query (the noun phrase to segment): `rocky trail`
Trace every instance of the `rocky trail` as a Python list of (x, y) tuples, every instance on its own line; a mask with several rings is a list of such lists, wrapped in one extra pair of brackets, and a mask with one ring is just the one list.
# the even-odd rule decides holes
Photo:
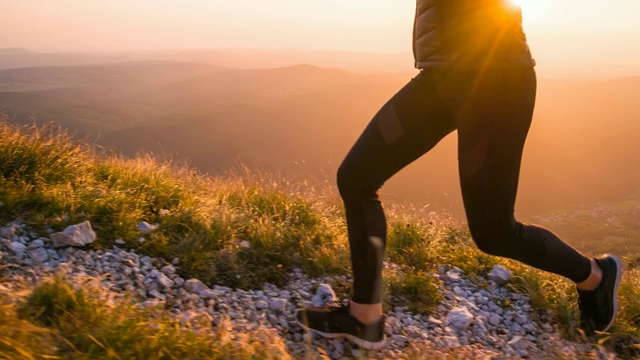
[(266, 284), (259, 290), (240, 290), (204, 283), (197, 279), (184, 279), (178, 275), (179, 261), (150, 258), (125, 249), (123, 241), (109, 250), (92, 250), (85, 247), (96, 238), (87, 221), (74, 228), (42, 238), (22, 223), (10, 223), (0, 229), (0, 292), (10, 294), (26, 289), (55, 274), (62, 276), (72, 283), (97, 282), (115, 298), (124, 298), (127, 294), (142, 306), (161, 306), (173, 314), (182, 326), (196, 320), (208, 322), (214, 329), (224, 323), (232, 326), (234, 332), (242, 333), (260, 328), (270, 331), (284, 339), (290, 354), (295, 358), (326, 358), (337, 359), (360, 358), (422, 358), (503, 359), (518, 358), (541, 359), (616, 359), (614, 355), (588, 344), (575, 343), (562, 339), (547, 316), (532, 311), (528, 297), (510, 290), (502, 285), (511, 276), (509, 270), (498, 266), (489, 274), (488, 287), (481, 288), (458, 268), (442, 264), (434, 275), (442, 281), (443, 301), (429, 317), (413, 314), (404, 307), (396, 307), (388, 313), (385, 329), (389, 345), (382, 351), (364, 351), (342, 340), (327, 340), (305, 333), (295, 321), (295, 309), (308, 304), (323, 304), (337, 299), (330, 285), (336, 281), (348, 281), (347, 277), (311, 279), (298, 270), (291, 272), (289, 283), (283, 287)]

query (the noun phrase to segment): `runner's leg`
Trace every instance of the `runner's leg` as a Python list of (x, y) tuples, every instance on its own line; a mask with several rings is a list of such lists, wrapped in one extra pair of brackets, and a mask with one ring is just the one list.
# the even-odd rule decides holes
[(571, 247), (550, 231), (542, 227), (520, 223), (514, 219), (514, 207), (517, 190), (522, 152), (530, 125), (535, 101), (536, 79), (534, 69), (517, 69), (501, 73), (492, 74), (477, 82), (458, 118), (459, 152), (459, 170), (464, 204), (472, 237), (480, 249), (490, 254), (514, 259), (543, 270), (558, 274), (577, 282), (585, 281), (591, 273), (591, 261)]
[(360, 304), (377, 304), (381, 302), (381, 281), (382, 265), (387, 232), (385, 214), (377, 191), (387, 179), (431, 149), (444, 137), (455, 129), (450, 112), (440, 99), (435, 78), (427, 71), (422, 71), (402, 89), (377, 113), (348, 154), (338, 170), (338, 187), (345, 206), (354, 281), (353, 301)]

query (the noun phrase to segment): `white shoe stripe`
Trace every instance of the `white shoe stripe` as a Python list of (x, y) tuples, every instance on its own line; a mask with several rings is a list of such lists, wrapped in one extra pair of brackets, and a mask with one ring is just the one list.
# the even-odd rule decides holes
[(304, 329), (310, 332), (312, 332), (329, 339), (334, 339), (338, 338), (343, 337), (362, 348), (370, 350), (378, 350), (383, 348), (386, 344), (386, 339), (383, 335), (383, 340), (376, 342), (371, 342), (357, 337), (351, 334), (347, 333), (327, 333), (323, 332), (310, 328), (304, 324), (300, 322), (297, 323)]
[(606, 332), (613, 324), (617, 315), (619, 304), (618, 305), (617, 292), (621, 281), (622, 271), (622, 264), (618, 257), (614, 255), (605, 255), (609, 257), (614, 260), (616, 264), (617, 270), (613, 293), (613, 299), (614, 303), (613, 305), (614, 309), (613, 310), (613, 314), (611, 319), (607, 326), (601, 332)]

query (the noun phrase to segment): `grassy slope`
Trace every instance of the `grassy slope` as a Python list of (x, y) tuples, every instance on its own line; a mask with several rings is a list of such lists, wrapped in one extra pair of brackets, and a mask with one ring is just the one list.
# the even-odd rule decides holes
[[(384, 102), (411, 78), (409, 74), (358, 75), (333, 69), (304, 66), (270, 69), (226, 69), (194, 63), (158, 63), (148, 62), (19, 69), (0, 71), (0, 107), (5, 106), (14, 123), (55, 122), (102, 145), (114, 147), (132, 156), (140, 149), (187, 159), (201, 171), (224, 171), (239, 162), (280, 169), (290, 175), (306, 171), (324, 180), (326, 173), (332, 174), (342, 158), (366, 124)], [(640, 184), (640, 173), (627, 170), (640, 167), (640, 157), (635, 156), (640, 129), (637, 120), (640, 77), (605, 80), (564, 81), (541, 79), (534, 120), (524, 156), (518, 204), (519, 215), (528, 216), (557, 207), (572, 207), (587, 203), (625, 199)], [(449, 138), (428, 155), (405, 170), (386, 185), (387, 189), (405, 199), (462, 212), (457, 175), (455, 139)]]
[[(141, 253), (169, 259), (179, 257), (183, 278), (197, 277), (206, 282), (244, 288), (260, 287), (264, 281), (282, 285), (293, 268), (300, 267), (311, 276), (345, 274), (349, 269), (349, 258), (342, 209), (334, 192), (308, 188), (304, 183), (292, 184), (277, 176), (247, 172), (221, 178), (205, 177), (186, 167), (159, 161), (148, 155), (131, 159), (98, 155), (59, 132), (34, 129), (19, 129), (0, 122), (0, 221), (12, 221), (19, 218), (36, 228), (61, 230), (70, 224), (89, 219), (98, 234), (97, 248), (109, 248), (120, 238)], [(3, 307), (0, 336), (0, 357), (40, 358), (26, 349), (33, 343), (53, 344), (41, 350), (60, 356), (92, 357), (95, 350), (101, 354), (95, 357), (137, 356), (126, 352), (128, 341), (149, 342), (149, 354), (162, 354), (164, 343), (131, 338), (142, 328), (153, 328), (149, 336), (180, 339), (179, 345), (197, 352), (218, 348), (240, 358), (250, 357), (215, 334), (200, 332), (191, 335), (171, 326), (171, 318), (155, 320), (121, 302), (112, 308), (91, 299), (86, 290), (75, 290), (63, 283), (53, 281), (51, 285), (42, 285), (24, 300), (2, 295), (0, 303)], [(572, 284), (564, 280), (515, 263), (482, 254), (471, 244), (467, 230), (462, 226), (408, 209), (395, 209), (391, 206), (387, 258), (400, 266), (400, 270), (386, 273), (387, 293), (396, 295), (386, 299), (386, 307), (398, 301), (409, 302), (415, 312), (429, 313), (439, 300), (438, 283), (430, 275), (439, 264), (455, 265), (472, 275), (485, 275), (492, 266), (499, 263), (509, 266), (517, 276), (510, 285), (531, 296), (533, 305), (540, 310), (551, 309), (560, 327), (569, 338), (580, 337), (575, 331), (577, 315)], [(628, 258), (627, 271), (621, 291), (622, 305), (620, 317), (611, 334), (600, 339), (623, 354), (639, 336), (640, 294), (640, 273)], [(37, 316), (39, 308), (60, 303), (71, 303), (73, 319), (44, 320)], [(103, 318), (91, 320), (123, 327), (98, 329), (106, 333), (80, 335), (78, 329), (88, 324), (83, 322), (85, 306)], [(149, 236), (142, 246), (137, 241), (136, 223), (143, 220), (160, 224), (160, 231)], [(250, 339), (261, 334), (250, 334), (244, 341), (250, 351), (267, 353), (264, 343), (252, 345)], [(120, 334), (106, 346), (100, 337), (114, 333)], [(241, 241), (249, 241), (251, 248), (240, 247)], [(217, 346), (198, 348), (203, 341)], [(282, 343), (265, 342), (281, 350)]]
[(594, 254), (607, 253), (626, 254), (637, 257), (640, 252), (640, 244), (638, 240), (640, 236), (640, 230), (637, 225), (640, 212), (640, 200), (621, 201), (595, 204), (576, 210), (557, 210), (548, 212), (535, 218), (535, 221), (551, 228), (562, 237), (573, 239), (576, 246), (581, 249), (587, 249)]

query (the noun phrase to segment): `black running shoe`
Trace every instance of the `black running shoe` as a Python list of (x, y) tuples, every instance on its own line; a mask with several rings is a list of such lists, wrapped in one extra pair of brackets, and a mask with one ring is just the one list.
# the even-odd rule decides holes
[(578, 290), (579, 298), (579, 307), (581, 312), (580, 321), (580, 327), (584, 330), (586, 334), (591, 335), (597, 332), (605, 332), (610, 328), (614, 321), (618, 310), (617, 291), (620, 284), (622, 269), (621, 261), (614, 255), (605, 255), (603, 258), (595, 259), (602, 271), (603, 275), (601, 283), (594, 291), (582, 291)]
[(363, 324), (350, 314), (348, 304), (341, 304), (336, 306), (309, 307), (297, 310), (296, 315), (296, 319), (303, 328), (307, 330), (318, 334), (323, 337), (332, 339), (336, 338), (343, 337), (362, 348), (373, 350), (377, 350), (383, 348), (386, 343), (384, 335), (384, 328), (385, 316), (373, 324), (367, 325)]

